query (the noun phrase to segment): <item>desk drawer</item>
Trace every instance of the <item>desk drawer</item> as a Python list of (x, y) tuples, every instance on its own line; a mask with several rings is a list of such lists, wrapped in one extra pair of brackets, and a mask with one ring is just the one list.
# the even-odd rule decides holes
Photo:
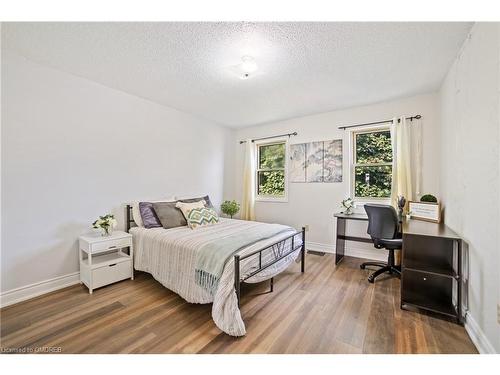
[(92, 270), (92, 287), (95, 288), (99, 288), (99, 287), (132, 277), (132, 264), (130, 260), (98, 268)]
[(110, 251), (126, 247), (132, 246), (132, 239), (130, 238), (120, 238), (122, 239), (118, 239), (110, 241), (106, 241), (95, 243), (91, 245), (91, 251), (93, 254), (108, 251)]

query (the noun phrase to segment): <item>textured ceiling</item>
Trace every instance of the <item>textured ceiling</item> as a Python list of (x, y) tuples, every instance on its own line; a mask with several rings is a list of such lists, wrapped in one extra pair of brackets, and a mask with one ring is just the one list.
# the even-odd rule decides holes
[[(4, 23), (2, 27), (3, 48), (10, 49), (30, 59), (151, 100), (229, 126), (245, 126), (382, 101), (437, 90), (471, 27), (470, 23), (242, 23)], [(238, 64), (242, 55), (252, 55), (260, 68), (249, 80), (242, 80), (232, 72), (231, 66)]]

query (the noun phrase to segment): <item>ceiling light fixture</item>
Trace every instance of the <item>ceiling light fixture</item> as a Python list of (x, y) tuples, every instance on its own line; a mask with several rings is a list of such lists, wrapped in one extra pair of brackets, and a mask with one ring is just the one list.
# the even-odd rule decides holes
[(258, 68), (254, 58), (250, 56), (247, 55), (242, 57), (242, 61), (243, 61), (239, 66), (239, 67), (243, 74), (241, 78), (245, 79), (249, 78), (250, 74), (256, 71)]

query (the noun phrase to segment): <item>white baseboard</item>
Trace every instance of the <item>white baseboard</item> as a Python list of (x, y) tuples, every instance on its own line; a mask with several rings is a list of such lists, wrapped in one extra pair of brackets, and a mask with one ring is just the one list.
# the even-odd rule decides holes
[(496, 354), (495, 348), (493, 346), (489, 341), (480, 327), (475, 320), (471, 315), (470, 312), (467, 312), (464, 325), (467, 332), (469, 336), (478, 350), (480, 354)]
[(0, 307), (5, 307), (20, 302), (60, 289), (79, 283), (80, 279), (79, 271), (71, 274), (66, 275), (35, 283), (7, 291), (0, 294)]
[[(381, 261), (387, 261), (387, 254), (385, 251), (364, 249), (351, 246), (346, 246), (345, 251), (345, 255), (358, 258), (374, 260)], [(306, 241), (306, 246), (307, 250), (318, 251), (322, 252), (335, 254), (335, 250), (334, 245), (330, 244), (326, 244), (314, 242)]]
[(321, 252), (330, 253), (334, 254), (335, 252), (334, 247), (333, 245), (325, 244), (314, 242), (306, 241), (306, 249), (309, 250)]

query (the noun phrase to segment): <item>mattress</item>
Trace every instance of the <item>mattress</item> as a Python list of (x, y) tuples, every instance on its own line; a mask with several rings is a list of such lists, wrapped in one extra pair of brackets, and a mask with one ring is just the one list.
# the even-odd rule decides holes
[[(216, 291), (213, 295), (196, 283), (195, 272), (197, 256), (197, 250), (209, 241), (215, 241), (235, 233), (251, 226), (268, 224), (221, 218), (218, 224), (191, 229), (186, 226), (168, 229), (158, 228), (149, 229), (138, 227), (131, 228), (129, 232), (133, 235), (134, 249), (134, 265), (135, 269), (149, 273), (165, 287), (175, 292), (188, 302), (204, 304), (213, 302), (212, 317), (216, 325), (227, 334), (234, 336), (245, 336), (246, 330), (241, 315), (234, 286), (234, 256), (227, 259)], [(301, 236), (297, 235), (294, 239), (294, 246), (297, 250), (259, 273), (244, 281), (254, 283), (269, 279), (286, 269), (300, 254)], [(286, 227), (284, 231), (272, 237), (258, 241), (237, 251), (242, 256), (276, 243), (296, 232), (292, 227)], [(261, 261), (263, 265), (290, 251), (292, 244), (290, 239), (278, 246), (277, 244), (263, 252)], [(245, 278), (258, 268), (259, 262), (258, 256), (253, 256), (241, 261), (240, 268), (240, 277)]]

